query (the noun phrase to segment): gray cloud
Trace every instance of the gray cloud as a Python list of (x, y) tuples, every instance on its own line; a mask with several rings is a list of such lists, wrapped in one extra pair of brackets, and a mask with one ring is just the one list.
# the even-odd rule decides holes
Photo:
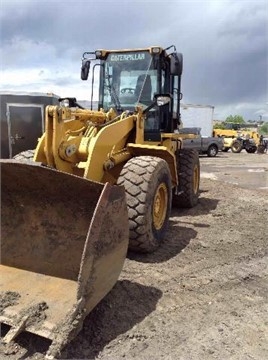
[[(218, 110), (219, 117), (227, 116), (232, 108), (239, 111), (246, 119), (253, 118), (260, 109), (268, 121), (267, 71), (268, 59), (267, 49), (268, 45), (268, 4), (263, 0), (247, 1), (242, 0), (158, 1), (81, 1), (25, 1), (2, 0), (0, 20), (1, 28), (1, 53), (0, 57), (2, 70), (10, 73), (21, 70), (27, 78), (27, 72), (34, 68), (40, 71), (40, 80), (43, 84), (52, 83), (63, 88), (74, 85), (79, 86), (80, 59), (83, 52), (100, 48), (128, 48), (158, 45), (165, 47), (175, 43), (177, 50), (184, 54), (184, 70), (182, 83), (185, 102), (214, 105)], [(4, 91), (9, 85), (5, 81), (0, 89)], [(24, 84), (17, 84), (20, 88)]]

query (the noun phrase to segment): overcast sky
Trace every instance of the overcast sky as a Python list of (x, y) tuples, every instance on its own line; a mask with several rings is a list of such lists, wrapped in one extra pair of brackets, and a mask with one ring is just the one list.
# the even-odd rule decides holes
[(113, 49), (144, 47), (158, 45), (165, 48), (173, 44), (184, 57), (184, 67), (182, 81), (183, 102), (188, 103), (215, 106), (215, 119), (223, 120), (229, 115), (242, 115), (245, 120), (268, 120), (268, 2), (264, 0), (217, 0), (197, 1), (164, 0), (160, 1), (150, 0), (39, 0), (0, 0), (0, 23), (1, 29), (0, 56), (1, 74), (0, 91), (52, 92), (60, 96), (72, 96), (82, 100), (90, 99), (90, 82), (81, 82), (80, 77), (81, 56), (83, 52), (102, 48)]

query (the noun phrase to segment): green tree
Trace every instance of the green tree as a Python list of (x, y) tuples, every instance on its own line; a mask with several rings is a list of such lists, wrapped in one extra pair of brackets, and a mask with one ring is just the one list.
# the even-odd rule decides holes
[(225, 119), (225, 123), (236, 123), (243, 124), (245, 123), (244, 118), (240, 115), (230, 115)]
[(216, 129), (225, 129), (225, 126), (223, 122), (215, 124), (214, 124), (213, 128)]
[(268, 133), (268, 123), (265, 123), (260, 127), (259, 132), (260, 134), (267, 135)]

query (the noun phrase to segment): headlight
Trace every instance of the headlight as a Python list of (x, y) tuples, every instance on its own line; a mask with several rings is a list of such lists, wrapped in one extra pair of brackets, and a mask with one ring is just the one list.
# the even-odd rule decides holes
[(104, 59), (106, 55), (107, 51), (105, 50), (96, 50), (95, 53), (96, 59)]
[(151, 50), (152, 53), (155, 54), (159, 54), (161, 52), (161, 48), (159, 47), (152, 47)]
[(69, 107), (69, 100), (68, 99), (64, 99), (60, 102), (60, 106), (63, 107)]

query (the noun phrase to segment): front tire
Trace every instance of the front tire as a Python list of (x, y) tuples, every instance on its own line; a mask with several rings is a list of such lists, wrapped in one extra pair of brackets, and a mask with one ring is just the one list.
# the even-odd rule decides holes
[(231, 150), (234, 153), (240, 153), (242, 151), (243, 147), (243, 145), (241, 141), (237, 140), (236, 140), (232, 143)]
[(172, 188), (170, 171), (167, 162), (161, 158), (150, 156), (139, 156), (129, 160), (124, 166), (116, 183), (125, 187), (127, 204), (128, 208), (130, 233), (129, 249), (138, 252), (149, 253), (154, 251), (160, 244), (167, 229), (171, 208)]

